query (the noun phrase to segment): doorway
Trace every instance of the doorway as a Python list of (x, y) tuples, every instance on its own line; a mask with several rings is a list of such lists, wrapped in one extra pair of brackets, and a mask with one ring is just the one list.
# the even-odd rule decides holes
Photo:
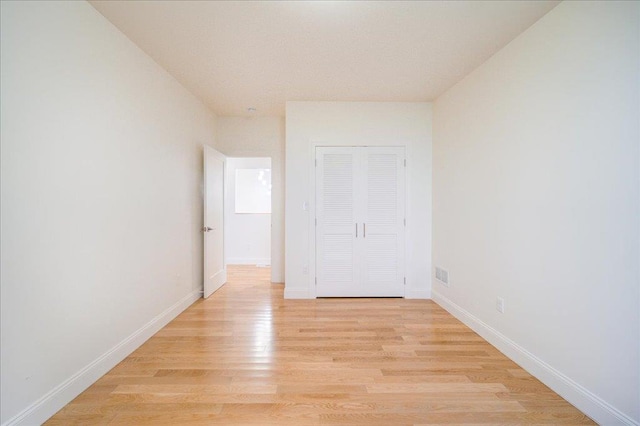
[(263, 268), (269, 268), (271, 264), (271, 232), (272, 208), (271, 157), (227, 157), (225, 175), (225, 238), (224, 245), (225, 265), (253, 265)]

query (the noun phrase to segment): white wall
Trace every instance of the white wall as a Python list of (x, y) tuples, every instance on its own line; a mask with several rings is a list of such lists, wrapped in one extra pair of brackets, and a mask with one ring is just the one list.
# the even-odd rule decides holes
[[(286, 110), (286, 255), (285, 298), (303, 298), (316, 297), (313, 279), (315, 271), (315, 235), (313, 231), (313, 223), (315, 208), (315, 186), (314, 155), (315, 145), (353, 146), (406, 146), (407, 160), (407, 229), (408, 249), (406, 255), (407, 286), (406, 297), (425, 298), (430, 297), (431, 285), (430, 275), (431, 241), (431, 103), (327, 102), (288, 102)], [(303, 210), (303, 203), (308, 203), (310, 210)], [(303, 273), (308, 266), (308, 274)]]
[(235, 212), (236, 174), (236, 169), (271, 169), (271, 158), (227, 158), (226, 162), (225, 177), (225, 264), (270, 264), (271, 248), (271, 214), (248, 214)]
[[(639, 224), (640, 218), (639, 131), (639, 6), (639, 2), (563, 2), (466, 78), (436, 100), (434, 107), (434, 218), (433, 263), (450, 271), (450, 288), (434, 281), (434, 298), (596, 420), (606, 425), (640, 422), (640, 331)], [(502, 315), (494, 309), (497, 296), (505, 298), (506, 310)]]
[(1, 423), (40, 424), (198, 297), (202, 284), (202, 206), (201, 197), (202, 143), (213, 143), (215, 116), (86, 2), (1, 2), (1, 250)]
[(272, 161), (272, 210), (271, 257), (271, 281), (282, 283), (284, 279), (284, 189), (285, 166), (284, 161), (285, 132), (284, 121), (283, 117), (219, 117), (216, 122), (216, 146), (218, 150), (228, 156), (235, 157), (270, 157)]

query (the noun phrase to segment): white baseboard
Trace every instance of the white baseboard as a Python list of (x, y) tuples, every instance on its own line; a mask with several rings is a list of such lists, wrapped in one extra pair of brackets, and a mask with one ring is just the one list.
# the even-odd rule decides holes
[(636, 421), (574, 381), (513, 341), (441, 294), (434, 290), (432, 292), (433, 300), (454, 316), (480, 335), (507, 356), (598, 423), (604, 425), (621, 425), (640, 426), (640, 422)]
[(284, 294), (284, 298), (287, 299), (310, 299), (313, 297), (310, 297), (308, 289), (302, 288), (290, 288), (285, 285)]
[(226, 258), (226, 265), (271, 265), (271, 258)]
[(405, 291), (405, 298), (408, 299), (431, 299), (431, 292), (430, 290), (418, 289), (414, 289), (410, 288), (406, 290)]
[(147, 340), (184, 310), (201, 297), (201, 291), (197, 290), (190, 293), (160, 314), (108, 351), (63, 382), (12, 418), (1, 425), (3, 426), (30, 425), (38, 425), (43, 423), (48, 419), (139, 347)]

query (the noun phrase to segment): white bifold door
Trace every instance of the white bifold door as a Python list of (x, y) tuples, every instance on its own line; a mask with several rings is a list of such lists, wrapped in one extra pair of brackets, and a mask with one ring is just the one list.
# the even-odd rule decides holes
[(405, 151), (403, 147), (316, 147), (316, 296), (322, 297), (404, 297), (405, 222)]

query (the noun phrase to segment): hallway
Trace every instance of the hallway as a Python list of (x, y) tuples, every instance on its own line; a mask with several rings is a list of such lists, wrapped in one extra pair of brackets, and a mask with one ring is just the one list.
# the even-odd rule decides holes
[(231, 265), (228, 270), (229, 282), (208, 299), (198, 301), (48, 421), (47, 425), (93, 424), (146, 425), (222, 424), (227, 425), (368, 425), (487, 424), (594, 424), (587, 417), (519, 367), (432, 301), (395, 299), (343, 299), (283, 300), (283, 285), (269, 283), (270, 269)]

